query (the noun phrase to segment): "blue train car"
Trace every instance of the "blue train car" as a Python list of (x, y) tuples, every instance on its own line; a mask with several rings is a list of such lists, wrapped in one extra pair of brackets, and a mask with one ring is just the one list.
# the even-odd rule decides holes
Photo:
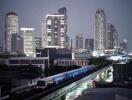
[(54, 75), (52, 78), (54, 82), (55, 85), (56, 83), (56, 85), (60, 83), (61, 82), (62, 82), (66, 79), (65, 74), (66, 73), (59, 73), (61, 74)]
[(48, 86), (48, 85), (52, 85), (53, 84), (57, 85), (67, 80), (69, 80), (79, 76), (88, 72), (94, 68), (96, 67), (94, 65), (90, 65), (88, 66), (82, 66), (81, 68), (77, 69), (62, 73), (52, 76), (48, 77), (38, 80), (37, 84), (38, 88), (40, 86), (41, 87), (42, 86), (44, 88)]

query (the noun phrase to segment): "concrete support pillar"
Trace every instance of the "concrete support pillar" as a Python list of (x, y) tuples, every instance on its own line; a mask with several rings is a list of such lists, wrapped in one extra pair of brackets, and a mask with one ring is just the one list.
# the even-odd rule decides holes
[(62, 95), (64, 96), (61, 96), (61, 100), (65, 100), (66, 99), (66, 95)]

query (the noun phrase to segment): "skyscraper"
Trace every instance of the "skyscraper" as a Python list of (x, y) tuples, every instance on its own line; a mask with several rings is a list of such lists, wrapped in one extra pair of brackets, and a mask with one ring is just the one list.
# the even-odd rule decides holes
[(86, 49), (90, 52), (94, 50), (94, 39), (85, 39), (85, 49)]
[(58, 9), (58, 14), (61, 14), (67, 16), (66, 7), (63, 7)]
[(5, 21), (5, 51), (11, 53), (12, 51), (11, 46), (12, 48), (11, 42), (12, 34), (20, 33), (19, 32), (19, 25), (18, 20), (19, 22), (18, 15), (14, 12), (10, 12), (6, 14)]
[(118, 47), (118, 35), (117, 30), (116, 30), (114, 25), (109, 23), (108, 26), (108, 49), (113, 49)]
[(120, 43), (119, 47), (120, 45), (120, 51), (121, 53), (125, 53), (127, 50), (128, 43), (126, 39), (125, 39)]
[(35, 56), (35, 40), (34, 42), (35, 29), (33, 28), (22, 28), (20, 29), (21, 33), (21, 37), (23, 37), (23, 51), (24, 49), (23, 53), (25, 53), (27, 57), (28, 56)]
[(76, 49), (83, 49), (83, 35), (81, 34), (77, 34), (76, 39)]
[(23, 49), (23, 39), (24, 38), (20, 37), (20, 34), (19, 36), (16, 32), (16, 34), (12, 34), (11, 41), (11, 47), (12, 53), (22, 53)]
[(94, 48), (95, 50), (100, 52), (104, 52), (105, 48), (106, 50), (107, 44), (107, 35), (106, 26), (107, 28), (106, 21), (106, 16), (104, 11), (102, 10), (104, 9), (99, 9), (96, 11), (95, 18), (95, 31), (94, 40), (95, 40), (94, 44)]
[(24, 42), (23, 37), (22, 37), (19, 35), (18, 34), (17, 41), (17, 51), (19, 54), (23, 54), (24, 52), (23, 53), (24, 49)]
[(17, 50), (17, 40), (18, 34), (16, 33), (17, 34), (12, 34), (11, 39), (11, 50), (12, 52), (16, 52)]
[(65, 13), (66, 15), (66, 10), (65, 8), (63, 12), (63, 9), (60, 9), (58, 12), (58, 14), (47, 14), (46, 16), (45, 25), (43, 22), (43, 36), (42, 43), (43, 47), (50, 46), (59, 46), (61, 48), (67, 48), (69, 43), (68, 43), (67, 28), (67, 19)]

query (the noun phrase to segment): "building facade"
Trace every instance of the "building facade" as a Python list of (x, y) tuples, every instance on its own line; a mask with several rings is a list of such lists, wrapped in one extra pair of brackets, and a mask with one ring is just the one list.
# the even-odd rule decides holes
[(124, 40), (120, 42), (119, 47), (120, 50), (118, 51), (121, 53), (125, 53), (127, 51), (128, 43), (126, 39), (124, 39)]
[(85, 39), (85, 49), (86, 49), (90, 52), (92, 52), (94, 49), (94, 39)]
[(19, 20), (18, 15), (14, 12), (10, 12), (6, 14), (5, 21), (5, 52), (11, 53), (12, 52), (12, 48), (10, 47), (12, 47), (11, 43), (11, 39), (13, 34), (19, 33)]
[(81, 34), (77, 34), (76, 39), (76, 49), (83, 49), (83, 35)]
[(118, 35), (117, 30), (116, 30), (114, 25), (109, 23), (108, 24), (108, 49), (113, 49), (118, 47)]
[(28, 56), (33, 56), (31, 57), (35, 56), (35, 43), (34, 39), (35, 29), (33, 28), (22, 28), (20, 29), (21, 33), (21, 37), (23, 38), (23, 53), (27, 54), (25, 55)]
[(23, 50), (24, 52), (24, 41), (23, 37), (22, 37), (19, 35), (18, 34), (17, 41), (17, 50), (18, 54), (24, 54)]
[(73, 52), (72, 55), (72, 60), (86, 60), (90, 58), (91, 56), (92, 55), (87, 52)]
[(11, 41), (11, 47), (12, 53), (16, 53), (21, 54), (23, 50), (23, 38), (19, 35), (16, 33), (17, 34), (12, 34)]
[(35, 37), (35, 49), (40, 49), (42, 47), (41, 42), (42, 44), (41, 37)]
[(95, 39), (94, 43), (94, 47), (95, 51), (102, 52), (104, 52), (105, 48), (106, 50), (107, 44), (107, 29), (106, 18), (105, 11), (104, 13), (103, 9), (99, 9), (96, 11), (95, 18), (95, 30), (94, 41)]
[(66, 48), (67, 46), (67, 33), (66, 35), (67, 31), (67, 22), (64, 15), (56, 14), (48, 14), (46, 17), (45, 30), (44, 35), (45, 45), (43, 46), (60, 46), (62, 48)]
[(89, 65), (89, 61), (87, 60), (82, 59), (80, 60), (73, 60), (61, 59), (57, 59), (59, 60), (54, 60), (54, 65), (67, 67), (75, 65), (80, 66), (88, 66)]
[(71, 50), (70, 50), (66, 48), (45, 48), (43, 49), (37, 49), (36, 52), (36, 57), (47, 57), (48, 55), (49, 60), (49, 64), (52, 65), (54, 64), (54, 60), (61, 59), (67, 59), (71, 60), (72, 59), (72, 55)]
[(56, 14), (48, 14), (46, 15), (46, 19), (43, 21), (42, 26), (43, 35), (42, 38), (43, 36), (42, 41), (42, 47), (49, 46), (60, 46), (60, 48), (67, 48), (69, 44), (68, 40), (67, 31), (67, 20), (66, 9), (65, 7), (63, 8), (58, 9), (58, 13)]
[(113, 77), (114, 81), (120, 81), (125, 82), (126, 81), (127, 82), (132, 81), (132, 72), (131, 74), (132, 70), (131, 64), (132, 64), (131, 62), (127, 64), (115, 64), (113, 67)]
[(67, 18), (67, 14), (66, 7), (63, 7), (58, 9), (58, 13), (66, 16)]

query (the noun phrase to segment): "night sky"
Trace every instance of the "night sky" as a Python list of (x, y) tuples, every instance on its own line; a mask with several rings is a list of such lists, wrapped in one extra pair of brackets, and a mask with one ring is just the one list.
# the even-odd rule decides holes
[(81, 33), (83, 34), (85, 38), (93, 38), (94, 36), (94, 17), (95, 13), (98, 8), (103, 8), (106, 14), (107, 19), (107, 23), (109, 22), (115, 25), (119, 35), (119, 42), (124, 39), (127, 39), (128, 41), (128, 47), (129, 51), (132, 51), (132, 44), (131, 46), (132, 40), (132, 0), (0, 0), (0, 46), (3, 46), (5, 27), (4, 29), (5, 23), (5, 14), (9, 12), (9, 11), (13, 11), (17, 13), (19, 16), (19, 21), (20, 27), (32, 27), (36, 29), (36, 33), (40, 35), (41, 35), (41, 27), (42, 21), (45, 17), (47, 13), (56, 13), (58, 8), (64, 7), (64, 5), (67, 9), (68, 21), (68, 34), (73, 40), (75, 43), (75, 36), (77, 33)]

